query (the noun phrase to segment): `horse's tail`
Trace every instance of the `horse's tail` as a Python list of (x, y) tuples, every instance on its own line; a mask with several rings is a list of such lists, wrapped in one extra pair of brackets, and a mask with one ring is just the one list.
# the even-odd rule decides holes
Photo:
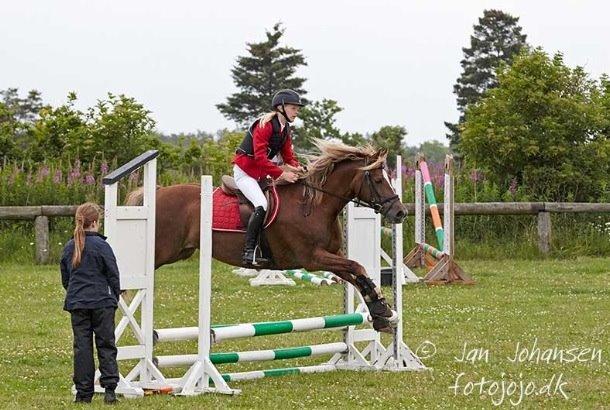
[(125, 204), (125, 205), (130, 206), (141, 206), (143, 203), (143, 191), (144, 187), (140, 187), (135, 190), (128, 193), (126, 197)]

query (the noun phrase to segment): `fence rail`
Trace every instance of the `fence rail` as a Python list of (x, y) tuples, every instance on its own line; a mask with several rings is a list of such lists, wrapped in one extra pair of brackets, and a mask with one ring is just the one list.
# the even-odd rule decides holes
[[(538, 223), (538, 247), (542, 253), (547, 254), (551, 251), (551, 234), (552, 230), (550, 213), (610, 213), (610, 203), (580, 203), (558, 202), (494, 202), (492, 203), (455, 203), (454, 208), (455, 215), (537, 215)], [(48, 262), (49, 230), (48, 217), (73, 217), (77, 206), (6, 206), (0, 208), (0, 220), (34, 220), (36, 255), (36, 263), (43, 264)], [(410, 215), (414, 214), (414, 203), (405, 203)], [(439, 212), (443, 214), (443, 204), (439, 202), (438, 207)], [(429, 208), (425, 211), (429, 214)]]

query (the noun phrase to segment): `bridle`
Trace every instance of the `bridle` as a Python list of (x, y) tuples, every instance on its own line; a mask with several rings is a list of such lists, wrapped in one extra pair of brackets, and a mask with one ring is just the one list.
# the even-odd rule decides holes
[[(382, 199), (371, 177), (370, 170), (366, 170), (357, 195), (356, 194), (356, 199), (352, 201), (360, 206), (363, 206), (371, 208), (377, 213), (381, 213), (384, 207), (389, 203), (388, 209), (392, 206), (395, 201), (399, 201), (399, 196), (395, 194), (384, 199)], [(359, 199), (362, 188), (365, 182), (366, 182), (371, 193), (373, 197), (371, 201), (364, 201)]]
[[(384, 208), (390, 209), (394, 202), (399, 201), (399, 196), (395, 194), (386, 198), (382, 198), (373, 181), (370, 170), (365, 170), (363, 178), (355, 198), (351, 198), (345, 197), (307, 183), (303, 180), (299, 180), (298, 182), (307, 187), (312, 189), (343, 200), (347, 202), (352, 202), (360, 206), (371, 208), (377, 213), (383, 213)], [(366, 182), (372, 197), (371, 201), (366, 201), (359, 198), (363, 187)], [(365, 158), (365, 167), (369, 161)]]

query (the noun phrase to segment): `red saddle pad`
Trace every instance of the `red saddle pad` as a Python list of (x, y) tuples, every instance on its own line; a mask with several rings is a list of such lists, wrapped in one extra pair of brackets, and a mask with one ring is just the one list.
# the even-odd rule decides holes
[[(218, 231), (241, 232), (245, 232), (242, 227), (239, 210), (239, 203), (237, 197), (228, 195), (220, 188), (216, 188), (213, 193), (213, 212), (212, 229)], [(271, 215), (267, 219), (265, 225), (265, 229), (274, 221), (279, 209), (279, 198), (275, 189), (271, 191), (274, 198), (274, 207), (271, 211)]]

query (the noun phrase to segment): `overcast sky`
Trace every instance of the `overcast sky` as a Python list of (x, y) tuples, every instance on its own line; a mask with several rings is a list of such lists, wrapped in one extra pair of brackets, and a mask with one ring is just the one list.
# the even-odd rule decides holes
[(61, 104), (70, 90), (78, 92), (80, 108), (91, 106), (108, 92), (122, 93), (135, 98), (151, 111), (160, 131), (172, 133), (200, 130), (213, 131), (235, 125), (220, 114), (214, 106), (236, 90), (229, 73), (237, 57), (245, 54), (245, 42), (263, 41), (265, 31), (281, 20), (286, 28), (284, 43), (302, 50), (309, 64), (298, 73), (307, 79), (304, 86), (310, 99), (335, 98), (344, 109), (338, 116), (337, 125), (344, 131), (372, 132), (384, 125), (403, 125), (410, 132), (407, 142), (410, 146), (432, 138), (445, 142), (444, 120), (456, 121), (457, 115), (453, 85), (461, 70), (462, 47), (468, 46), (472, 28), (485, 9), (496, 8), (517, 16), (529, 43), (551, 52), (562, 51), (569, 66), (580, 65), (595, 76), (610, 72), (610, 4), (603, 1), (507, 1), (431, 1), (329, 0), (275, 1), (87, 0), (17, 0), (3, 2), (0, 8), (0, 90), (16, 86), (23, 92), (32, 89), (41, 90), (45, 102)]

